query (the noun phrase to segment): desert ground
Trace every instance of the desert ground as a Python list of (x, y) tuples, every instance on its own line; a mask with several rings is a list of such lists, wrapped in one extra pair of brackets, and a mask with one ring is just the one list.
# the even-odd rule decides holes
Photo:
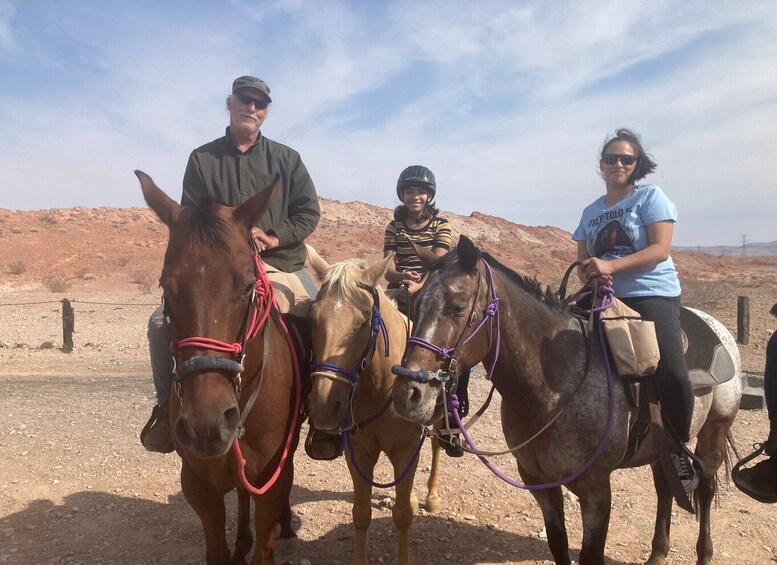
[[(27, 564), (119, 564), (203, 563), (204, 542), (199, 521), (180, 493), (178, 456), (147, 453), (137, 439), (154, 402), (145, 336), (148, 316), (160, 299), (156, 285), (166, 234), (145, 210), (74, 210), (23, 212), (0, 211), (0, 454), (0, 563)], [(443, 511), (433, 515), (422, 509), (412, 525), (412, 551), (415, 564), (550, 564), (540, 511), (531, 496), (500, 481), (470, 455), (457, 459), (443, 458)], [(774, 260), (717, 258), (693, 253), (678, 258), (687, 304), (706, 310), (736, 333), (736, 296), (749, 296), (751, 311), (749, 343), (740, 345), (744, 371), (762, 373), (765, 342), (777, 326), (767, 310), (777, 301), (777, 264)], [(278, 548), (278, 562), (303, 565), (352, 562), (351, 483), (343, 458), (328, 462), (312, 461), (300, 448), (296, 454), (292, 508), (299, 541)], [(721, 472), (719, 498), (711, 520), (716, 564), (755, 564), (777, 562), (777, 505), (760, 504), (738, 491)], [(504, 263), (554, 284), (571, 254), (568, 236), (558, 229), (503, 225), (492, 219), (475, 217), (455, 219), (458, 233), (478, 236), (496, 257), (508, 256)], [(656, 501), (648, 468), (615, 471), (611, 522), (606, 551), (609, 564), (641, 563), (649, 555)], [(376, 259), (383, 220), (379, 211), (328, 201), (329, 218), (314, 243), (331, 262), (355, 255)], [(397, 555), (391, 515), (393, 489), (375, 489), (373, 496), (373, 520), (370, 536), (370, 563), (391, 564)], [(675, 510), (669, 564), (695, 563), (696, 521), (689, 513)], [(766, 437), (768, 425), (764, 410), (741, 410), (732, 429), (741, 453)], [(487, 450), (504, 447), (495, 404), (477, 424), (472, 434)], [(75, 310), (74, 351), (62, 353), (61, 299), (69, 298)], [(581, 540), (580, 511), (569, 492), (565, 502), (572, 553), (576, 556)], [(470, 387), (473, 406), (478, 407), (490, 388), (479, 368)], [(423, 450), (415, 489), (423, 501), (431, 450)], [(508, 232), (537, 240), (523, 256)], [(514, 462), (507, 456), (494, 459), (501, 469), (517, 479)], [(391, 468), (381, 459), (375, 478), (389, 480)], [(229, 535), (234, 536), (236, 513), (228, 512)]]

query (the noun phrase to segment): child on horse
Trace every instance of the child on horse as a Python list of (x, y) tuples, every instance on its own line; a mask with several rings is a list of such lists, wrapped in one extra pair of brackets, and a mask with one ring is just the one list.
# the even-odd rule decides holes
[[(448, 221), (438, 215), (439, 211), (434, 203), (436, 192), (436, 178), (430, 169), (421, 165), (413, 165), (404, 169), (399, 176), (395, 192), (403, 204), (394, 209), (394, 218), (387, 226), (384, 237), (384, 256), (395, 252), (394, 265), (389, 267), (385, 277), (388, 282), (388, 294), (396, 298), (400, 311), (409, 316), (409, 300), (422, 286), (427, 272), (410, 243), (426, 248), (441, 257), (451, 249), (451, 227)], [(462, 417), (468, 413), (467, 387), (470, 371), (460, 374), (456, 393), (459, 400), (459, 412)], [(453, 443), (447, 434), (441, 434), (441, 443), (447, 454), (452, 457), (459, 457), (463, 455), (463, 450), (457, 441)]]

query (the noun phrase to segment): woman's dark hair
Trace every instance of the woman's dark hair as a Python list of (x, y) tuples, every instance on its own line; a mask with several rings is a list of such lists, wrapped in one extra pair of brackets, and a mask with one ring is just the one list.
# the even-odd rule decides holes
[(626, 128), (621, 128), (616, 130), (615, 134), (604, 143), (600, 155), (600, 159), (604, 156), (608, 147), (613, 143), (617, 141), (623, 141), (629, 143), (633, 148), (637, 158), (636, 165), (634, 170), (628, 181), (633, 184), (642, 179), (655, 170), (657, 166), (650, 154), (646, 153), (642, 146), (639, 135)]
[[(428, 202), (421, 216), (422, 220), (427, 220), (438, 215), (439, 211), (435, 204), (431, 202)], [(409, 212), (406, 206), (404, 204), (395, 208), (394, 213), (394, 221), (403, 221), (407, 219)]]

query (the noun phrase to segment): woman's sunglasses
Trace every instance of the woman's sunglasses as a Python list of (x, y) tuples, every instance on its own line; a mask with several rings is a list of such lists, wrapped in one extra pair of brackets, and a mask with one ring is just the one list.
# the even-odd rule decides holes
[(268, 107), (268, 101), (261, 99), (252, 97), (242, 92), (236, 92), (235, 94), (239, 101), (243, 104), (247, 106), (253, 103), (256, 110), (262, 110)]
[(637, 157), (633, 155), (607, 154), (604, 154), (601, 159), (604, 163), (608, 165), (614, 165), (620, 160), (623, 165), (628, 166), (636, 163)]

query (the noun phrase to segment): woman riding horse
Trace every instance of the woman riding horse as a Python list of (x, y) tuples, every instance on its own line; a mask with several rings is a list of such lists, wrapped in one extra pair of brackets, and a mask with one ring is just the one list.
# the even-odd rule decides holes
[(700, 482), (684, 443), (689, 441), (694, 399), (685, 360), (680, 327), (680, 282), (670, 254), (674, 225), (677, 219), (677, 209), (657, 185), (636, 183), (655, 170), (656, 164), (643, 148), (638, 135), (626, 129), (619, 129), (604, 145), (600, 152), (599, 168), (605, 183), (606, 193), (584, 209), (580, 222), (572, 238), (578, 242), (579, 277), (586, 284), (595, 283), (600, 286), (611, 286), (617, 298), (655, 324), (661, 360), (654, 375), (664, 413), (668, 418), (668, 428), (674, 432), (679, 453), (673, 455), (676, 471), (687, 493), (693, 491)]

